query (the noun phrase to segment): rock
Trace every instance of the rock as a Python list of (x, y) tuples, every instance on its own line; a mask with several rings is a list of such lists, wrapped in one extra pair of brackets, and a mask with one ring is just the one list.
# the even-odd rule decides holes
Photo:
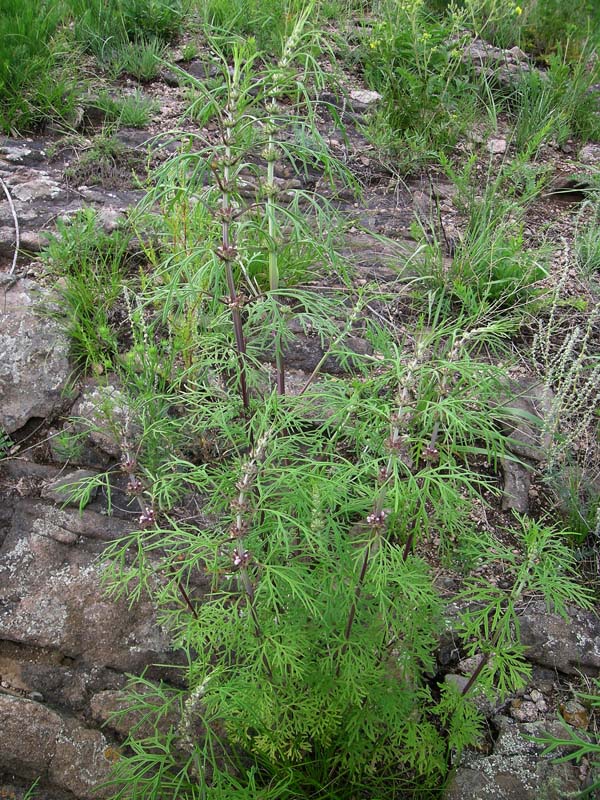
[(552, 444), (552, 434), (544, 429), (544, 422), (552, 414), (553, 396), (552, 390), (535, 377), (525, 377), (510, 382), (510, 397), (501, 401), (502, 414), (499, 420), (506, 438), (506, 446), (519, 460), (508, 458), (502, 460), (502, 467), (504, 475), (504, 494), (502, 502), (503, 510), (515, 510), (520, 513), (527, 513), (529, 505), (530, 474), (533, 463), (544, 459)]
[(520, 462), (505, 457), (501, 462), (504, 478), (502, 505), (503, 510), (513, 510), (523, 514), (527, 513), (529, 506), (529, 492), (531, 480), (531, 469)]
[(345, 246), (340, 249), (340, 254), (357, 272), (364, 281), (370, 282), (375, 281), (380, 284), (396, 281), (402, 279), (407, 281), (419, 275), (419, 269), (414, 255), (419, 246), (412, 240), (395, 241), (387, 240), (377, 240), (374, 236), (367, 232), (352, 230), (345, 235)]
[(507, 143), (506, 139), (502, 138), (490, 138), (486, 144), (486, 148), (491, 154), (496, 155), (505, 153), (507, 149)]
[(572, 699), (560, 705), (560, 712), (564, 720), (570, 725), (581, 730), (587, 730), (590, 720), (590, 715), (588, 710), (577, 700)]
[(11, 162), (23, 162), (32, 152), (30, 148), (24, 147), (14, 147), (7, 146), (0, 148), (0, 152), (5, 160)]
[[(494, 707), (493, 702), (474, 686), (470, 691), (474, 704), (479, 711), (486, 716), (492, 716)], [(464, 690), (468, 683), (470, 676), (460, 675), (458, 674), (448, 673), (443, 677), (446, 684), (453, 685), (460, 693)]]
[(67, 337), (57, 322), (37, 312), (40, 302), (53, 296), (29, 280), (17, 280), (13, 285), (7, 284), (4, 292), (0, 292), (3, 312), (0, 316), (0, 427), (10, 434), (22, 427), (33, 417), (43, 418), (52, 417), (63, 404), (62, 396), (68, 384), (71, 368), (68, 358), (69, 344)]
[(12, 164), (27, 166), (38, 165), (48, 160), (44, 143), (33, 139), (21, 139), (6, 137), (0, 137), (0, 164), (3, 160)]
[[(137, 705), (131, 691), (126, 690), (114, 691), (107, 690), (98, 693), (91, 698), (90, 704), (93, 717), (105, 727), (106, 726), (124, 737), (130, 734), (133, 729), (137, 737), (143, 738), (157, 732), (157, 728), (164, 734), (177, 727), (180, 722), (179, 706), (177, 702), (169, 706), (169, 711), (158, 719), (149, 716)], [(164, 702), (164, 689), (160, 692), (153, 692), (152, 687), (147, 684), (135, 686), (135, 693), (141, 696), (148, 705), (154, 704), (158, 709)]]
[[(70, 162), (77, 164), (76, 149), (65, 144), (57, 148), (56, 138), (20, 140), (0, 137), (0, 173), (9, 188), (21, 229), (21, 248), (27, 251), (36, 253), (46, 245), (45, 232), (53, 229), (57, 220), (72, 216), (88, 203), (92, 203), (98, 207), (101, 222), (106, 230), (113, 230), (123, 212), (141, 199), (143, 191), (129, 189), (127, 181), (122, 180), (111, 190), (107, 185), (97, 188), (92, 197), (87, 197), (82, 193), (73, 191), (65, 177), (65, 169), (69, 170)], [(15, 243), (14, 226), (11, 209), (8, 203), (0, 202), (0, 256), (12, 256)], [(131, 141), (136, 148), (144, 146), (145, 134), (123, 132), (123, 140)], [(133, 150), (123, 158), (136, 158), (141, 161), (143, 156)], [(128, 166), (122, 173), (130, 175)], [(52, 150), (54, 155), (47, 155)]]
[(554, 764), (551, 756), (541, 757), (543, 746), (524, 738), (539, 735), (553, 726), (545, 722), (518, 724), (504, 716), (498, 716), (493, 721), (500, 730), (491, 755), (481, 755), (473, 751), (465, 752), (444, 796), (444, 800), (511, 800), (562, 800), (570, 794), (581, 790), (578, 767), (570, 763)]
[[(38, 661), (27, 661), (27, 655), (21, 647), (16, 656), (19, 660), (15, 661), (21, 680), (31, 692), (41, 695), (47, 703), (53, 707), (69, 708), (69, 713), (75, 713), (90, 719), (90, 696), (102, 691), (115, 691), (125, 686), (125, 676), (108, 668), (88, 665), (77, 667), (61, 661), (58, 654), (52, 651), (45, 651), (40, 658), (38, 651), (30, 657), (35, 658), (38, 654)], [(5, 670), (5, 660), (0, 659), (0, 667)], [(58, 663), (46, 663), (53, 660)]]
[[(286, 365), (293, 369), (311, 373), (321, 362), (326, 352), (326, 348), (322, 344), (319, 335), (312, 335), (310, 331), (305, 330), (300, 322), (296, 320), (291, 320), (287, 328), (295, 334), (285, 346), (284, 355)], [(335, 356), (328, 355), (320, 367), (320, 372), (341, 375), (352, 370), (352, 358), (343, 366)], [(358, 355), (370, 354), (373, 350), (367, 341), (358, 336), (350, 335), (345, 338), (344, 343), (351, 351)]]
[(97, 223), (105, 233), (111, 233), (118, 229), (118, 228), (125, 219), (125, 214), (123, 209), (113, 207), (109, 205), (106, 205), (99, 208), (96, 217)]
[(501, 421), (503, 431), (507, 437), (507, 448), (516, 455), (529, 461), (540, 461), (544, 458), (552, 444), (552, 435), (544, 430), (543, 423), (551, 415), (554, 396), (552, 390), (535, 377), (524, 377), (510, 383), (510, 397), (502, 402), (503, 415)]
[(536, 664), (556, 670), (565, 674), (576, 675), (582, 672), (589, 675), (597, 676), (600, 669), (600, 620), (597, 614), (579, 609), (571, 608), (567, 620), (557, 614), (548, 612), (543, 601), (534, 601), (525, 607), (520, 618), (520, 642), (527, 647), (527, 659)]
[(539, 713), (538, 706), (533, 702), (516, 698), (511, 702), (510, 711), (510, 716), (518, 722), (534, 722), (538, 719)]
[(133, 416), (128, 398), (116, 387), (110, 384), (98, 386), (89, 383), (84, 389), (82, 396), (72, 409), (72, 416), (76, 418), (74, 422), (74, 429), (78, 432), (87, 434), (90, 442), (102, 451), (114, 458), (119, 458), (122, 453), (122, 447), (125, 439), (132, 445), (139, 430), (132, 420)]
[(39, 703), (21, 698), (0, 694), (0, 748), (3, 770), (34, 779), (41, 777), (54, 787), (71, 792), (79, 800), (91, 800), (110, 797), (113, 790), (99, 786), (108, 778), (112, 762), (111, 749), (105, 737), (98, 731), (87, 729), (75, 722), (62, 717), (56, 712)]
[[(105, 568), (101, 561), (105, 520), (102, 515), (85, 511), (81, 514), (25, 500), (17, 504), (10, 529), (0, 551), (0, 638), (32, 647), (54, 650), (81, 663), (135, 673), (155, 661), (165, 663), (170, 649), (168, 636), (157, 622), (154, 606), (146, 598), (131, 607), (126, 599), (109, 599), (105, 594), (102, 582)], [(86, 524), (99, 526), (96, 539), (83, 536), (77, 543), (64, 543), (65, 532), (77, 533)]]
[(20, 245), (21, 249), (30, 253), (38, 253), (42, 251), (47, 244), (47, 240), (45, 236), (36, 231), (28, 230), (22, 230), (20, 238)]
[(61, 504), (85, 507), (96, 495), (98, 491), (98, 487), (94, 486), (83, 498), (77, 490), (77, 484), (95, 477), (97, 473), (85, 469), (81, 469), (61, 476), (49, 483), (42, 491), (42, 496)]
[(10, 188), (11, 193), (14, 198), (22, 202), (30, 202), (34, 200), (55, 200), (65, 193), (57, 181), (50, 178), (46, 173), (40, 172), (38, 177), (21, 183), (13, 184)]
[(48, 435), (48, 442), (51, 460), (56, 463), (63, 464), (73, 463), (97, 470), (105, 470), (113, 461), (111, 456), (94, 446), (83, 433), (75, 431), (75, 425), (69, 424), (60, 429), (50, 429)]
[(590, 143), (583, 146), (579, 152), (579, 161), (584, 164), (591, 165), (596, 165), (600, 164), (600, 144), (596, 143)]
[(493, 46), (481, 39), (474, 39), (467, 43), (463, 50), (462, 61), (471, 66), (478, 74), (482, 74), (506, 87), (514, 86), (522, 77), (524, 73), (532, 71), (527, 56), (520, 48), (516, 47), (506, 50)]
[(381, 99), (381, 94), (376, 91), (364, 89), (366, 90), (350, 90), (349, 97), (355, 111), (364, 110)]

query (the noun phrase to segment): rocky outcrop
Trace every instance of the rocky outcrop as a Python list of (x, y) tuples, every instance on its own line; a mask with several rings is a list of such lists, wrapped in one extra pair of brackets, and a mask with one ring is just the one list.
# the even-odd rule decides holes
[(102, 537), (113, 534), (120, 528), (121, 535), (130, 528), (126, 523), (113, 520), (111, 534), (106, 531), (106, 522), (102, 515), (86, 510), (81, 517), (77, 511), (60, 510), (51, 505), (26, 500), (16, 506), (11, 527), (0, 551), (0, 638), (34, 647), (54, 650), (73, 660), (98, 667), (107, 667), (124, 672), (137, 672), (150, 664), (169, 659), (169, 638), (157, 623), (152, 605), (145, 599), (130, 608), (128, 601), (108, 598), (103, 591)]
[[(580, 788), (580, 780), (577, 767), (571, 764), (555, 764), (550, 756), (542, 757), (543, 745), (531, 741), (530, 737), (540, 736), (544, 731), (548, 731), (548, 725), (537, 723), (518, 724), (504, 716), (499, 716), (493, 721), (498, 730), (491, 756), (472, 752), (465, 753), (457, 769), (443, 800), (541, 800), (561, 800)], [(555, 722), (549, 732), (561, 727)]]
[(533, 663), (553, 669), (566, 675), (576, 676), (581, 673), (596, 677), (600, 674), (600, 618), (597, 614), (572, 607), (567, 617), (548, 612), (543, 602), (537, 601), (527, 605), (520, 618), (520, 634), (522, 644), (527, 647), (527, 659)]
[[(0, 174), (10, 193), (19, 224), (22, 249), (33, 253), (41, 250), (48, 241), (45, 232), (53, 230), (57, 218), (68, 218), (87, 205), (96, 206), (100, 211), (99, 220), (107, 230), (112, 229), (118, 220), (123, 218), (127, 209), (141, 197), (141, 192), (128, 188), (126, 180), (121, 181), (121, 186), (109, 190), (87, 186), (81, 181), (74, 187), (67, 178), (71, 160), (78, 161), (72, 146), (60, 146), (60, 142), (50, 139), (45, 140), (15, 139), (0, 136)], [(15, 245), (15, 233), (12, 211), (7, 203), (0, 202), (0, 256), (12, 255)], [(120, 132), (118, 136), (125, 153), (145, 150), (139, 136), (129, 143), (125, 133)]]
[(473, 67), (477, 73), (497, 81), (506, 86), (512, 86), (521, 79), (524, 73), (530, 72), (532, 68), (526, 54), (517, 46), (510, 49), (503, 49), (496, 47), (481, 39), (476, 38), (470, 41), (464, 48), (462, 58), (463, 62)]
[(22, 427), (32, 418), (51, 418), (61, 406), (72, 368), (68, 359), (69, 343), (67, 337), (59, 323), (40, 312), (40, 307), (51, 302), (53, 296), (30, 280), (15, 280), (5, 278), (0, 284), (0, 408), (0, 427), (10, 434)]
[(114, 759), (113, 750), (104, 736), (97, 730), (85, 728), (73, 720), (69, 720), (39, 702), (0, 693), (0, 741), (1, 767), (4, 772), (15, 772), (22, 777), (34, 780), (41, 778), (60, 789), (68, 791), (80, 800), (90, 800), (106, 798), (111, 795), (111, 790), (102, 784), (107, 780)]

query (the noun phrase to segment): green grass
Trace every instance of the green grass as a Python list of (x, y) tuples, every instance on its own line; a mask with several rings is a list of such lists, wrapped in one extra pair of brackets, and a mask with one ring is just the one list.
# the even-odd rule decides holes
[(582, 205), (577, 224), (575, 240), (575, 252), (578, 265), (583, 275), (589, 278), (600, 277), (600, 202), (594, 195)]
[(280, 53), (283, 42), (293, 27), (297, 15), (306, 4), (305, 0), (207, 0), (198, 4), (198, 9), (206, 29), (212, 33), (220, 35), (226, 38), (234, 35), (254, 38), (259, 49), (272, 51), (276, 55)]
[(72, 77), (74, 69), (74, 56), (61, 27), (65, 19), (62, 4), (48, 0), (2, 0), (2, 32), (0, 36), (0, 130), (6, 133), (39, 128), (49, 118), (68, 120), (73, 110), (77, 95), (76, 81)]
[(111, 234), (103, 233), (98, 224), (94, 210), (84, 210), (74, 217), (70, 223), (57, 222), (58, 233), (52, 236), (42, 255), (42, 259), (61, 280), (58, 290), (67, 319), (67, 329), (71, 338), (73, 357), (83, 367), (94, 370), (103, 370), (111, 368), (118, 349), (118, 340), (111, 316), (123, 291), (129, 257), (128, 249), (131, 235), (119, 230)]
[(94, 56), (99, 67), (113, 77), (126, 73), (142, 81), (152, 80), (159, 72), (158, 60), (165, 55), (165, 46), (180, 34), (190, 4), (184, 0), (21, 0), (2, 0), (2, 34), (0, 38), (0, 130), (6, 133), (37, 130), (51, 120), (63, 121), (66, 125), (72, 119), (78, 97), (87, 81), (80, 66), (82, 52)]
[(106, 123), (114, 122), (119, 127), (145, 128), (158, 108), (157, 102), (145, 96), (140, 90), (136, 89), (130, 94), (115, 95), (108, 91), (103, 91), (93, 100), (92, 105), (104, 113)]

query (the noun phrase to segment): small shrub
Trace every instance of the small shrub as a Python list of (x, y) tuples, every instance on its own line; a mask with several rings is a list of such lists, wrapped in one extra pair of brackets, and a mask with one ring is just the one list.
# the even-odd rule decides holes
[[(324, 273), (344, 275), (332, 238), (334, 206), (317, 193), (278, 190), (277, 167), (310, 164), (324, 176), (348, 176), (319, 140), (309, 86), (320, 80), (301, 16), (275, 65), (246, 43), (232, 45), (233, 58), (210, 90), (198, 85), (197, 115), (215, 121), (214, 138), (194, 140), (164, 166), (143, 213), (159, 212), (154, 223), (161, 244), (145, 245), (154, 268), (140, 279), (139, 293), (124, 292), (131, 339), (110, 362), (119, 364), (121, 420), (115, 411), (112, 425), (129, 489), (140, 506), (139, 528), (111, 546), (113, 590), (134, 600), (147, 591), (158, 605), (176, 646), (188, 655), (185, 689), (165, 684), (132, 694), (132, 703), (150, 723), (172, 712), (176, 719), (168, 733), (132, 731), (128, 749), (115, 765), (115, 798), (278, 798), (424, 797), (440, 795), (453, 760), (480, 735), (481, 719), (470, 695), (495, 689), (501, 697), (523, 684), (528, 669), (515, 633), (523, 593), (540, 593), (562, 614), (568, 601), (590, 606), (589, 594), (574, 583), (573, 554), (555, 529), (518, 520), (510, 548), (474, 532), (470, 505), (494, 489), (494, 478), (473, 470), (477, 458), (495, 466), (506, 450), (491, 401), (503, 388), (502, 372), (476, 356), (480, 347), (499, 348), (512, 320), (481, 321), (464, 313), (448, 322), (433, 302), (407, 341), (369, 315), (370, 287), (323, 290), (297, 285), (287, 266), (308, 243)], [(445, 623), (444, 603), (417, 548), (438, 540), (442, 557), (468, 539), (470, 550), (505, 566), (508, 589), (481, 579), (469, 580), (456, 636), (478, 663), (463, 692), (437, 677), (434, 652)], [(300, 390), (290, 394), (286, 364), (291, 319), (320, 344), (322, 355)], [(346, 341), (359, 323), (375, 352), (353, 353)], [(322, 374), (333, 359), (346, 375)], [(246, 175), (254, 177), (255, 192), (248, 198)], [(291, 92), (303, 102), (288, 103)]]
[(361, 56), (365, 79), (370, 87), (380, 92), (382, 99), (374, 123), (376, 130), (387, 129), (390, 143), (395, 140), (394, 152), (401, 154), (404, 147), (408, 146), (413, 154), (421, 153), (421, 157), (430, 160), (440, 151), (446, 151), (455, 144), (460, 133), (464, 131), (475, 114), (477, 99), (470, 88), (467, 74), (461, 60), (461, 44), (453, 36), (457, 33), (451, 20), (437, 20), (426, 13), (422, 2), (405, 4), (385, 3), (382, 21), (376, 24), (362, 45)]

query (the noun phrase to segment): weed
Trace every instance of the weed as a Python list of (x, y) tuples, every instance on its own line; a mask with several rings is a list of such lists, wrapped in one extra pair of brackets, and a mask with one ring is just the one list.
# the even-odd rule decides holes
[(530, 157), (535, 156), (538, 148), (548, 140), (561, 144), (570, 136), (576, 135), (584, 140), (597, 138), (600, 134), (600, 123), (597, 113), (597, 101), (590, 89), (600, 75), (599, 67), (590, 65), (590, 50), (586, 49), (577, 60), (567, 61), (561, 52), (550, 57), (548, 71), (525, 73), (510, 100), (515, 120), (515, 138), (518, 150), (529, 152)]
[(142, 92), (136, 89), (133, 93), (116, 97), (106, 91), (101, 92), (93, 102), (94, 107), (103, 112), (108, 123), (115, 122), (119, 126), (138, 128), (145, 128), (149, 123), (153, 114), (157, 109), (157, 103), (151, 99), (146, 97)]
[(523, 164), (517, 160), (505, 170), (501, 170), (496, 178), (488, 181), (481, 193), (472, 185), (470, 173), (472, 165), (467, 164), (461, 176), (456, 173), (446, 161), (442, 161), (458, 190), (456, 201), (461, 207), (467, 219), (465, 229), (458, 241), (452, 243), (453, 252), (448, 258), (443, 255), (449, 244), (442, 239), (443, 231), (438, 233), (433, 222), (428, 228), (421, 223), (413, 226), (414, 234), (423, 246), (420, 270), (429, 286), (439, 291), (461, 307), (468, 315), (483, 318), (496, 314), (505, 314), (507, 309), (519, 307), (522, 314), (529, 302), (537, 296), (536, 285), (547, 273), (545, 265), (549, 255), (549, 248), (542, 247), (527, 249), (524, 244), (521, 218), (524, 206), (540, 192), (540, 180), (533, 180), (527, 191), (517, 199), (511, 198), (506, 189), (516, 191), (515, 179), (521, 176)]
[(101, 232), (98, 226), (95, 213), (91, 210), (83, 210), (69, 223), (57, 222), (58, 234), (51, 237), (48, 245), (43, 252), (43, 258), (62, 279), (58, 290), (68, 316), (68, 331), (72, 341), (74, 357), (83, 365), (110, 370), (118, 348), (116, 333), (112, 325), (110, 316), (122, 291), (122, 286), (125, 274), (130, 236), (120, 230), (111, 235)]
[(78, 463), (78, 459), (82, 456), (84, 449), (84, 444), (82, 441), (83, 436), (77, 433), (67, 426), (53, 435), (50, 444), (54, 458), (64, 463), (72, 462), (73, 463)]
[(165, 46), (158, 40), (153, 38), (146, 40), (142, 39), (125, 42), (112, 51), (110, 62), (107, 66), (110, 72), (116, 77), (124, 72), (142, 82), (150, 82), (158, 76), (165, 53)]
[(421, 2), (406, 4), (384, 3), (383, 20), (375, 26), (362, 45), (362, 61), (365, 78), (370, 87), (380, 92), (382, 96), (381, 105), (372, 124), (376, 132), (383, 125), (395, 138), (394, 152), (401, 153), (405, 146), (413, 153), (431, 160), (438, 151), (446, 151), (454, 145), (461, 131), (465, 130), (475, 113), (473, 92), (468, 89), (468, 78), (462, 63), (461, 42), (456, 39), (452, 21), (446, 20), (440, 21), (430, 17)]
[[(545, 422), (547, 434), (552, 437), (553, 445), (547, 464), (549, 470), (564, 461), (573, 449), (577, 450), (577, 441), (593, 422), (600, 385), (600, 361), (594, 349), (594, 332), (600, 318), (600, 303), (591, 310), (584, 325), (569, 325), (568, 330), (560, 330), (558, 319), (558, 299), (566, 276), (566, 272), (555, 292), (548, 320), (540, 320), (537, 333), (532, 344), (532, 355), (547, 386), (554, 394), (552, 409)], [(554, 340), (560, 335), (559, 345)]]
[(8, 434), (0, 427), (0, 461), (6, 458), (10, 453), (13, 444)]
[(162, 57), (165, 45), (175, 37), (180, 30), (188, 5), (178, 0), (94, 0), (67, 0), (72, 14), (77, 21), (75, 28), (76, 39), (85, 50), (93, 55), (101, 66), (116, 75), (124, 71), (144, 81), (153, 79), (157, 73), (156, 59)]
[(546, 56), (562, 51), (567, 60), (579, 60), (590, 42), (597, 42), (600, 34), (600, 11), (595, 3), (584, 0), (575, 0), (567, 5), (560, 0), (546, 0), (542, 3), (530, 1), (522, 4), (525, 11), (523, 15), (523, 44), (538, 54)]
[(193, 42), (188, 42), (181, 48), (181, 57), (184, 62), (190, 61), (195, 58), (198, 54), (199, 50), (197, 45)]
[(303, 0), (207, 0), (200, 4), (200, 11), (206, 27), (213, 35), (218, 34), (224, 41), (236, 36), (253, 37), (259, 49), (269, 51), (279, 55), (283, 43), (293, 28), (296, 17), (306, 4)]
[[(343, 266), (325, 232), (335, 230), (332, 203), (300, 189), (280, 191), (276, 166), (319, 169), (322, 180), (348, 176), (327, 152), (313, 123), (314, 105), (309, 87), (322, 81), (306, 31), (309, 9), (296, 22), (274, 65), (249, 43), (230, 43), (231, 65), (222, 57), (222, 76), (209, 91), (199, 83), (194, 113), (215, 126), (211, 143), (197, 136), (160, 170), (160, 178), (139, 219), (151, 213), (155, 237), (144, 246), (154, 269), (140, 278), (139, 293), (123, 292), (130, 339), (107, 348), (94, 339), (89, 353), (100, 353), (120, 373), (119, 416), (112, 405), (112, 425), (130, 492), (140, 506), (139, 529), (111, 546), (113, 591), (134, 600), (147, 591), (159, 605), (176, 647), (188, 654), (185, 689), (156, 686), (151, 702), (140, 692), (131, 699), (148, 720), (175, 708), (179, 720), (165, 737), (132, 733), (129, 752), (115, 764), (115, 797), (308, 797), (382, 796), (426, 797), (440, 791), (454, 759), (478, 737), (482, 721), (470, 698), (475, 684), (504, 694), (521, 685), (526, 668), (515, 632), (521, 596), (540, 591), (559, 612), (572, 600), (589, 606), (589, 595), (573, 581), (571, 551), (554, 529), (519, 521), (520, 551), (476, 538), (469, 520), (470, 504), (494, 489), (494, 481), (472, 469), (477, 458), (494, 465), (506, 450), (491, 401), (503, 388), (502, 372), (477, 358), (479, 348), (499, 349), (513, 322), (503, 317), (487, 323), (464, 312), (449, 320), (435, 303), (406, 339), (370, 318), (371, 287), (320, 292), (296, 285), (287, 264), (308, 246), (324, 272)], [(435, 535), (446, 553), (468, 538), (487, 557), (506, 564), (510, 591), (473, 579), (467, 588), (460, 632), (462, 645), (481, 659), (464, 692), (435, 680), (435, 648), (444, 624), (444, 605), (418, 548)], [(72, 236), (55, 243), (55, 259), (73, 263), (72, 250), (94, 253), (94, 268), (77, 260), (77, 272), (110, 287), (122, 280), (112, 258), (98, 272), (96, 234), (86, 218)], [(290, 318), (320, 343), (316, 366), (295, 396), (287, 390), (286, 352), (293, 336)], [(346, 342), (358, 323), (376, 352), (354, 353)], [(333, 378), (323, 372), (334, 358), (346, 376)], [(182, 509), (202, 508), (202, 520)], [(203, 576), (202, 598), (198, 597), (197, 575)]]

